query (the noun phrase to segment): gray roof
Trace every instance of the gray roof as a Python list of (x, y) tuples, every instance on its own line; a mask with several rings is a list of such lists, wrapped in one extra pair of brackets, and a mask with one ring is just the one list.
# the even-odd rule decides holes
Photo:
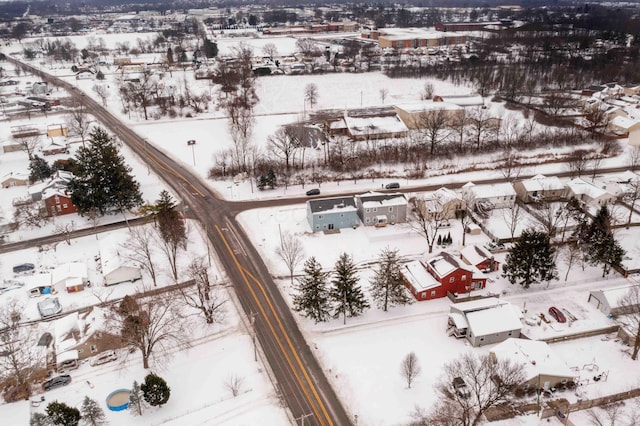
[(355, 208), (356, 207), (354, 197), (336, 197), (334, 198), (330, 198), (309, 200), (308, 203), (313, 214), (314, 213), (331, 210), (332, 209), (339, 205), (341, 205), (345, 207), (348, 206)]
[(369, 201), (378, 202), (393, 199), (401, 197), (406, 198), (403, 193), (379, 193), (371, 192), (373, 193), (368, 193), (357, 195), (355, 196), (363, 202), (371, 202)]

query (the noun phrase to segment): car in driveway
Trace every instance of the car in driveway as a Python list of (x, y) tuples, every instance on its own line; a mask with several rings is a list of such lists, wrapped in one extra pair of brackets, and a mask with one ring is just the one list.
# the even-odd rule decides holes
[(308, 190), (306, 193), (307, 196), (319, 195), (320, 193), (320, 189), (318, 188), (315, 188)]
[(491, 241), (485, 244), (485, 248), (491, 252), (503, 250), (505, 249), (505, 245), (503, 244), (504, 243)]
[(117, 355), (115, 351), (113, 350), (109, 350), (100, 353), (93, 358), (90, 363), (91, 366), (96, 366), (104, 364), (113, 361), (117, 360)]
[(33, 272), (35, 269), (35, 265), (32, 263), (24, 263), (13, 266), (13, 272), (17, 274), (28, 273)]
[(68, 385), (71, 381), (71, 376), (69, 375), (61, 375), (52, 378), (48, 380), (43, 383), (43, 389), (46, 391), (62, 386), (64, 386)]
[(566, 318), (564, 314), (556, 307), (550, 307), (549, 310), (549, 314), (560, 323), (564, 323), (566, 322)]

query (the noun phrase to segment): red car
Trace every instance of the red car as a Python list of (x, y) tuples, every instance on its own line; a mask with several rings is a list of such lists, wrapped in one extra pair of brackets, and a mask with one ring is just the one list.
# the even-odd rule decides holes
[(555, 318), (559, 323), (564, 323), (566, 322), (566, 318), (562, 312), (557, 308), (556, 307), (552, 307), (550, 308), (549, 309), (549, 314)]

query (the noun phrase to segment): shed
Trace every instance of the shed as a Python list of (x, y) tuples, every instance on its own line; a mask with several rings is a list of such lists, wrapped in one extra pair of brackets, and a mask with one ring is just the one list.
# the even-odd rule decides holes
[[(606, 315), (616, 316), (621, 315), (630, 310), (636, 309), (640, 310), (640, 306), (628, 306), (621, 303), (621, 299), (633, 291), (640, 291), (640, 286), (634, 284), (606, 289), (590, 291), (588, 302)], [(633, 297), (632, 300), (637, 300), (637, 297)]]
[(546, 342), (514, 338), (510, 338), (495, 346), (490, 352), (490, 357), (496, 360), (508, 360), (516, 364), (522, 365), (522, 369), (525, 377), (520, 386), (526, 388), (542, 389), (547, 390), (558, 385), (576, 380), (576, 375), (567, 365), (564, 360), (554, 353), (552, 349)]
[(88, 272), (86, 264), (82, 262), (68, 262), (57, 267), (53, 270), (52, 277), (53, 286), (64, 286), (68, 293), (82, 291), (88, 280)]
[(129, 281), (131, 282), (136, 281), (142, 278), (141, 268), (126, 256), (126, 248), (122, 245), (126, 240), (126, 235), (114, 233), (107, 236), (99, 241), (100, 263), (101, 271), (104, 278), (104, 285), (107, 286)]

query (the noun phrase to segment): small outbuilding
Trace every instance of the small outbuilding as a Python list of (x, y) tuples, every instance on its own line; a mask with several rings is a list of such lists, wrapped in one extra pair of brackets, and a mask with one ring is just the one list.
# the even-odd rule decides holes
[(107, 286), (117, 284), (124, 282), (133, 282), (142, 278), (141, 268), (126, 256), (126, 249), (124, 246), (126, 239), (126, 235), (113, 233), (107, 236), (99, 241), (100, 262), (100, 266), (104, 279), (104, 285)]
[[(633, 291), (640, 291), (639, 286), (635, 284), (606, 289), (590, 291), (588, 302), (606, 315), (616, 316), (624, 314), (635, 309), (640, 310), (640, 305), (630, 306), (625, 304), (622, 299)], [(632, 297), (631, 300), (637, 300), (637, 297)]]

